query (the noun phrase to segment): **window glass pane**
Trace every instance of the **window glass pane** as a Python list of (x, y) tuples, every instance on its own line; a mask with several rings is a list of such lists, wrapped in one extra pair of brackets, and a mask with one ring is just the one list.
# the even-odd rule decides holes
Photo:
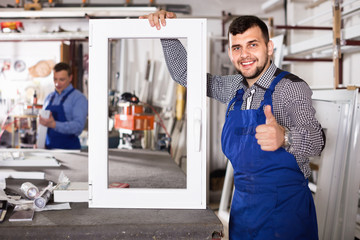
[[(109, 53), (108, 62), (108, 110), (109, 114), (108, 129), (108, 188), (122, 187), (137, 188), (187, 188), (186, 169), (187, 164), (186, 137), (186, 89), (174, 82), (171, 78), (164, 59), (160, 39), (138, 39), (109, 39), (108, 44)], [(182, 43), (186, 48), (186, 39), (181, 39)]]

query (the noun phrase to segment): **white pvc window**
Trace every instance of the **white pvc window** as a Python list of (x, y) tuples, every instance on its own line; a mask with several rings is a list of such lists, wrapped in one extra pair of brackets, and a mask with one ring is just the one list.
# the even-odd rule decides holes
[[(116, 20), (90, 20), (89, 47), (90, 64), (89, 69), (89, 207), (128, 208), (167, 208), (190, 209), (206, 209), (206, 204), (206, 55), (206, 20), (200, 19), (167, 19), (167, 26), (160, 30), (150, 27), (147, 20), (133, 19)], [(184, 44), (187, 50), (187, 67), (186, 120), (186, 158), (184, 184), (159, 187), (133, 186), (137, 184), (130, 184), (130, 188), (109, 188), (109, 185), (119, 179), (123, 182), (127, 182), (126, 179), (121, 179), (122, 170), (111, 171), (112, 166), (110, 158), (109, 141), (109, 94), (109, 87), (112, 83), (110, 79), (113, 73), (112, 61), (119, 57), (114, 49), (118, 41), (122, 61), (119, 67), (121, 81), (116, 85), (119, 91), (131, 91), (140, 87), (137, 82), (142, 74), (134, 74), (134, 65), (125, 64), (130, 59), (126, 57), (131, 48), (137, 49), (136, 54), (141, 54), (142, 46), (158, 48), (161, 38), (171, 38), (180, 39)], [(150, 72), (155, 71), (157, 65), (149, 63), (147, 68)], [(156, 90), (150, 91), (157, 96), (164, 90), (156, 86)], [(125, 150), (126, 160), (131, 161), (130, 151)], [(155, 105), (163, 100), (152, 97)], [(144, 60), (140, 57), (137, 65), (141, 65)], [(138, 44), (136, 48), (132, 45), (133, 40)], [(128, 78), (132, 83), (121, 82)], [(116, 153), (121, 159), (122, 151)], [(127, 78), (121, 74), (128, 72)], [(167, 157), (165, 153), (160, 153), (161, 156)], [(142, 177), (135, 174), (133, 178)], [(121, 129), (120, 133), (128, 133)], [(150, 53), (154, 56), (158, 53)], [(173, 84), (173, 80), (167, 80)], [(114, 172), (119, 176), (113, 176)], [(144, 89), (140, 92), (144, 93)]]

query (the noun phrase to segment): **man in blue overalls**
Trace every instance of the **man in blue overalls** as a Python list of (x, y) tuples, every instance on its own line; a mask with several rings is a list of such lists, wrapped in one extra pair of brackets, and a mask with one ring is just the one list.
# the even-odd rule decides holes
[(48, 128), (45, 145), (47, 149), (81, 149), (80, 142), (78, 137), (84, 128), (88, 112), (88, 102), (85, 96), (81, 92), (74, 88), (71, 83), (72, 79), (72, 75), (70, 67), (68, 64), (61, 62), (54, 66), (54, 79), (55, 91), (49, 94), (44, 101), (43, 109), (51, 111), (49, 119), (39, 117), (39, 123), (47, 127)]
[[(321, 126), (316, 119), (311, 97), (312, 92), (306, 82), (294, 75), (277, 68), (271, 60), (274, 49), (273, 43), (269, 38), (267, 26), (262, 20), (254, 16), (242, 16), (234, 20), (229, 27), (229, 42), (228, 55), (239, 74), (224, 76), (207, 75), (207, 95), (228, 104), (221, 140), (223, 152), (231, 162), (234, 169), (234, 179), (235, 189), (230, 214), (229, 229), (230, 239), (254, 239), (313, 240), (318, 238), (316, 214), (312, 196), (308, 186), (308, 178), (311, 172), (308, 157), (320, 154), (325, 144), (325, 138)], [(171, 39), (161, 39), (166, 62), (173, 80), (186, 87), (187, 76), (186, 67), (186, 51), (178, 40)], [(140, 17), (149, 19), (150, 25), (159, 29), (166, 24), (164, 19), (177, 17), (173, 12), (161, 11)]]

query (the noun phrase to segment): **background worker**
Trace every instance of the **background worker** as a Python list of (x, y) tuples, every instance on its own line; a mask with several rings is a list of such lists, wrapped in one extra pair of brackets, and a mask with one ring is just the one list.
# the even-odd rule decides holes
[[(239, 74), (227, 76), (217, 76), (207, 75), (207, 95), (229, 105), (228, 106), (221, 139), (223, 152), (231, 162), (234, 169), (234, 177), (235, 191), (233, 197), (230, 215), (229, 228), (230, 239), (318, 239), (316, 215), (312, 195), (308, 186), (308, 178), (311, 173), (308, 157), (320, 154), (325, 144), (325, 137), (319, 123), (316, 119), (311, 97), (312, 93), (306, 82), (294, 75), (283, 71), (275, 66), (271, 59), (274, 49), (273, 43), (269, 38), (268, 30), (266, 24), (255, 16), (242, 16), (234, 20), (229, 27), (229, 42), (228, 55)], [(187, 75), (186, 70), (187, 66), (186, 51), (178, 40), (162, 39), (162, 43), (165, 57), (171, 76), (179, 83), (186, 87)], [(162, 11), (140, 17), (149, 19), (150, 25), (158, 29), (166, 25), (165, 18), (175, 18), (176, 14)]]
[(39, 117), (39, 123), (47, 127), (48, 128), (45, 145), (47, 149), (80, 149), (81, 147), (80, 142), (78, 137), (84, 128), (88, 112), (88, 102), (86, 98), (79, 90), (75, 89), (71, 83), (72, 79), (71, 67), (67, 63), (60, 62), (54, 66), (54, 79), (55, 91), (49, 94), (45, 99), (43, 108), (50, 111), (50, 117), (48, 118)]

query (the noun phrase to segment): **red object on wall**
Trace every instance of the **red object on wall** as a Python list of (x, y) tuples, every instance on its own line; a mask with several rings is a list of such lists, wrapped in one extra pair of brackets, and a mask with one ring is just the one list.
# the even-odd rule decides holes
[(4, 32), (20, 32), (20, 29), (24, 29), (23, 24), (21, 21), (17, 21), (13, 22), (2, 22), (0, 23), (1, 31)]

